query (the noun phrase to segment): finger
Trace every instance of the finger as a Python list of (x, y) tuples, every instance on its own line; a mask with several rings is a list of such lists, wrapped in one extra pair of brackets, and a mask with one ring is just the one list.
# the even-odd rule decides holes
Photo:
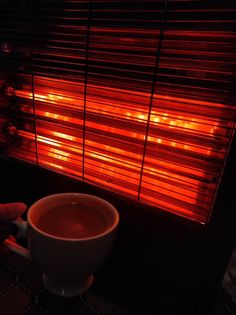
[(12, 221), (16, 219), (22, 215), (26, 209), (27, 208), (25, 204), (23, 203), (15, 202), (17, 203), (14, 203), (0, 204), (0, 222), (3, 223)]
[[(12, 252), (4, 245), (6, 244), (0, 244), (0, 262), (5, 259), (6, 259), (6, 257)], [(14, 237), (10, 235), (7, 239), (8, 240), (12, 242), (16, 243), (16, 239)]]

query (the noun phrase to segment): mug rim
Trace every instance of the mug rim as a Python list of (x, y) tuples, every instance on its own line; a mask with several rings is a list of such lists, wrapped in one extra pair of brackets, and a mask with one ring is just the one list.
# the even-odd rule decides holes
[[(36, 201), (29, 207), (27, 215), (27, 221), (30, 226), (39, 233), (42, 234), (47, 237), (50, 238), (58, 240), (71, 242), (86, 241), (101, 238), (107, 235), (113, 231), (118, 226), (120, 217), (117, 209), (109, 202), (101, 198), (91, 194), (81, 193), (71, 192), (67, 192), (65, 193), (59, 193), (51, 194), (41, 198)], [(111, 211), (112, 209), (112, 211), (114, 215), (114, 223), (108, 228), (103, 232), (90, 237), (70, 238), (62, 237), (47, 233), (38, 228), (32, 220), (31, 215), (32, 217), (32, 212), (36, 206), (46, 200), (60, 196), (68, 196), (71, 195), (82, 197), (84, 196), (98, 200), (106, 204)]]

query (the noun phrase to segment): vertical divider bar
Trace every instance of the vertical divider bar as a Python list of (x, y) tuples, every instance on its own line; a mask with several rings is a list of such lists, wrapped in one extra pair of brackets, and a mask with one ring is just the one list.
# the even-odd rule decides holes
[(33, 36), (34, 36), (33, 17), (33, 6), (34, 0), (31, 0), (30, 5), (31, 17), (30, 15), (31, 33), (31, 50), (30, 54), (31, 72), (31, 78), (32, 96), (33, 114), (34, 119), (34, 123), (35, 143), (36, 163), (37, 166), (39, 164), (38, 153), (37, 133), (37, 121), (35, 105), (34, 82), (34, 69), (33, 56), (34, 44), (34, 40)]
[(88, 64), (89, 46), (91, 21), (92, 9), (92, 0), (89, 0), (88, 5), (88, 15), (87, 28), (86, 45), (85, 64), (85, 69), (84, 88), (84, 104), (83, 123), (83, 130), (82, 137), (83, 135), (82, 148), (82, 179), (84, 182), (85, 176), (85, 147), (86, 127), (86, 108), (87, 94), (87, 90), (88, 70)]
[(163, 10), (162, 20), (161, 22), (160, 33), (158, 42), (157, 47), (157, 51), (156, 55), (155, 66), (153, 75), (153, 79), (150, 98), (149, 109), (146, 127), (145, 137), (144, 141), (144, 145), (142, 161), (140, 173), (139, 185), (138, 190), (138, 200), (140, 200), (141, 188), (144, 169), (145, 159), (147, 147), (147, 141), (149, 132), (150, 124), (151, 113), (152, 109), (154, 94), (155, 92), (156, 78), (159, 66), (161, 52), (161, 48), (164, 36), (164, 29), (165, 27), (168, 10), (168, 0), (165, 0)]

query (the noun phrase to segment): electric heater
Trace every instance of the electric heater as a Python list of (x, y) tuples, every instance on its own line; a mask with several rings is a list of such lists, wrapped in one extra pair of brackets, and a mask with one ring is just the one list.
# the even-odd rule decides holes
[[(236, 36), (235, 1), (161, 0), (150, 1), (52, 0), (6, 0), (0, 2), (0, 84), (1, 88), (0, 109), (0, 137), (2, 160), (14, 161), (19, 167), (23, 163), (25, 168), (37, 168), (38, 172), (49, 172), (52, 177), (62, 174), (64, 178), (100, 189), (101, 193), (112, 192), (116, 199), (124, 200), (143, 209), (151, 209), (150, 214), (144, 212), (146, 226), (153, 225), (156, 217), (165, 219), (165, 228), (170, 236), (173, 222), (183, 219), (187, 226), (197, 226), (202, 231), (206, 231), (215, 218), (222, 218), (234, 205), (228, 203), (217, 212), (219, 191), (224, 191), (223, 179), (232, 159), (236, 112), (235, 103)], [(132, 224), (140, 214), (128, 209), (124, 214), (131, 217), (128, 221)], [(220, 270), (221, 277), (227, 254), (223, 254)], [(155, 246), (158, 254), (158, 241)]]

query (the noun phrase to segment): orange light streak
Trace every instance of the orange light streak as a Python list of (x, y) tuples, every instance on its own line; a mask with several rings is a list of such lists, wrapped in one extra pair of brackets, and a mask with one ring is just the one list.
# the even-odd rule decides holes
[(64, 161), (69, 161), (70, 154), (65, 152), (64, 151), (52, 148), (50, 148), (48, 154), (48, 156), (50, 156), (56, 159)]
[[(62, 121), (69, 121), (70, 119), (70, 118), (66, 116), (53, 113), (49, 112), (45, 112), (42, 114), (46, 117), (52, 118), (55, 119)], [(36, 114), (40, 114), (40, 112), (38, 111), (36, 111)]]
[(43, 161), (43, 164), (45, 164), (53, 168), (54, 168), (58, 169), (63, 170), (63, 167), (60, 165), (53, 163), (45, 161)]
[(30, 99), (30, 100), (34, 99), (35, 101), (39, 101), (54, 104), (59, 104), (57, 103), (63, 101), (63, 103), (74, 103), (75, 101), (74, 99), (64, 96), (59, 95), (52, 92), (47, 94), (35, 93), (34, 94), (31, 92), (20, 90), (16, 90), (15, 93), (16, 96), (20, 98)]
[(61, 147), (62, 145), (57, 141), (50, 138), (48, 138), (44, 136), (38, 135), (37, 137), (37, 141), (42, 142), (46, 144), (47, 144), (54, 146)]
[(66, 134), (60, 132), (52, 131), (52, 135), (53, 135), (60, 138), (72, 141), (75, 141), (76, 139), (76, 137)]

